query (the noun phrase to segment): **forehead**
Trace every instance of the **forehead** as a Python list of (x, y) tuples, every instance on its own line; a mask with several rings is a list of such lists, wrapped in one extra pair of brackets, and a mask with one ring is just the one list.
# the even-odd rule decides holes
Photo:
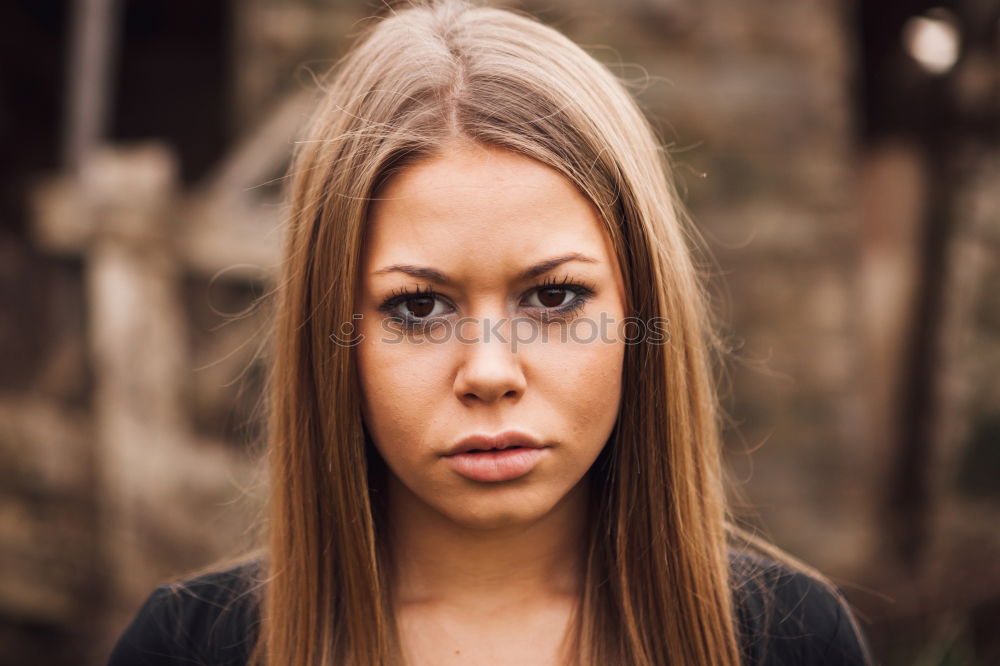
[(392, 178), (378, 193), (370, 209), (364, 254), (364, 264), (400, 261), (433, 263), (462, 264), (482, 270), (513, 262), (528, 263), (535, 257), (573, 251), (588, 254), (611, 264), (613, 252), (606, 229), (595, 207), (571, 182), (554, 169), (535, 160), (504, 149), (465, 144), (409, 167)]

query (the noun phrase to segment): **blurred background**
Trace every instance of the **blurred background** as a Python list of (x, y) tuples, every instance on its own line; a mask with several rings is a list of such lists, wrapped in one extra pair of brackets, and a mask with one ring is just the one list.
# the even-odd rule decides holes
[[(726, 432), (727, 462), (739, 492), (738, 513), (784, 548), (830, 574), (852, 601), (881, 664), (1000, 664), (1000, 118), (1000, 2), (992, 0), (838, 2), (834, 0), (528, 0), (510, 3), (559, 28), (628, 80), (671, 151), (682, 196), (718, 261), (711, 280), (735, 356), (722, 387), (732, 422)], [(383, 5), (375, 0), (9, 0), (0, 6), (0, 277), (0, 663), (103, 664), (113, 640), (158, 581), (249, 547), (262, 494), (259, 407), (267, 318), (252, 302), (272, 286), (280, 249), (280, 181), (316, 75), (328, 67)]]

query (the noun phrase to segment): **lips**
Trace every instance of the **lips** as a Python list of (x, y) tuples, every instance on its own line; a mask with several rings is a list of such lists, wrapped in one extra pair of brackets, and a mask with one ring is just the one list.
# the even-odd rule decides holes
[(462, 440), (443, 455), (444, 459), (454, 472), (472, 481), (483, 483), (511, 482), (527, 476), (549, 454), (548, 447), (529, 435), (515, 431), (506, 431), (497, 435), (473, 435)]
[(494, 436), (484, 435), (474, 435), (465, 438), (451, 448), (443, 455), (447, 457), (470, 452), (482, 452), (517, 448), (528, 449), (535, 449), (548, 448), (526, 433), (514, 431), (506, 431)]

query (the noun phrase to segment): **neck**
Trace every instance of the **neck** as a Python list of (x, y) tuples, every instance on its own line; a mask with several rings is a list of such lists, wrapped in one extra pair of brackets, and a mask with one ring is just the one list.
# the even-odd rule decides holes
[(543, 517), (531, 523), (479, 529), (458, 524), (418, 499), (391, 472), (388, 476), (388, 514), (395, 597), (401, 605), (428, 604), (472, 608), (518, 607), (535, 600), (576, 598), (581, 588), (586, 548), (585, 533), (588, 509), (586, 477)]

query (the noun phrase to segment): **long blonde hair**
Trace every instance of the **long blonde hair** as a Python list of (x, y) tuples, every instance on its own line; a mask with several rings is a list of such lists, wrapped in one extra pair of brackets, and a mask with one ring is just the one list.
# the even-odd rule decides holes
[(352, 317), (361, 244), (370, 197), (394, 173), (437, 152), (455, 136), (527, 155), (561, 172), (597, 206), (612, 240), (626, 286), (628, 315), (647, 321), (663, 317), (670, 323), (668, 344), (631, 344), (626, 349), (621, 407), (615, 430), (591, 471), (593, 493), (585, 583), (574, 636), (580, 664), (737, 666), (740, 659), (727, 561), (727, 523), (720, 462), (719, 413), (712, 377), (713, 324), (689, 245), (697, 237), (679, 210), (665, 155), (645, 117), (617, 76), (560, 33), (524, 15), (453, 0), (419, 2), (377, 21), (324, 81), (322, 95), (290, 168), (289, 219), (277, 307), (270, 382), (268, 439), (271, 491), (260, 635), (253, 658), (268, 665), (399, 664), (401, 659), (388, 588), (382, 492), (384, 465), (374, 452), (361, 417), (353, 348), (330, 340)]

